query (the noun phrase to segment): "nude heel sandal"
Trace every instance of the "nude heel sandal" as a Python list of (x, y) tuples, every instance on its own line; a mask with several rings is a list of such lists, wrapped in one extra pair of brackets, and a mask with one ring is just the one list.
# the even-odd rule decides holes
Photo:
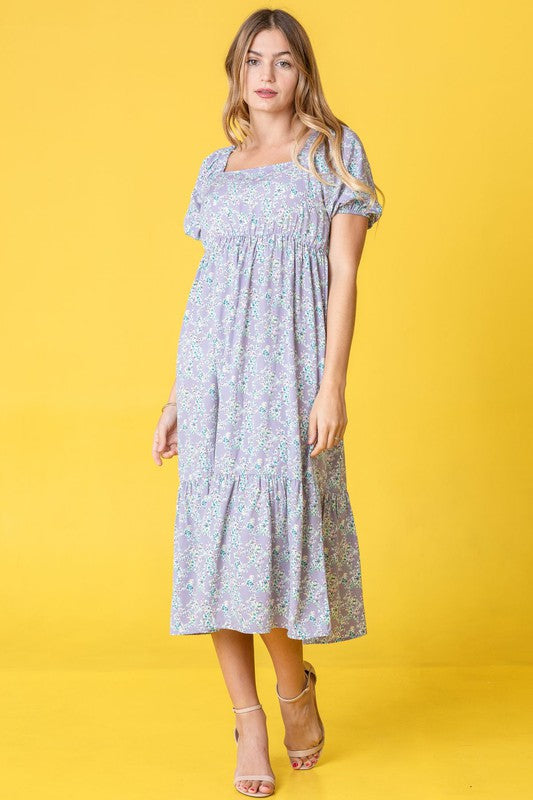
[[(239, 792), (245, 795), (255, 797), (269, 797), (275, 792), (275, 780), (274, 776), (266, 774), (252, 774), (250, 775), (234, 775), (234, 786)], [(244, 780), (258, 780), (274, 784), (273, 785), (272, 791), (268, 793), (259, 790), (259, 786), (255, 792), (254, 792), (238, 788), (237, 783)], [(261, 704), (251, 706), (242, 708), (233, 708), (234, 713), (242, 713), (263, 708)], [(238, 744), (239, 733), (236, 727), (235, 727), (234, 732), (235, 739)]]
[[(303, 665), (307, 680), (305, 688), (296, 696), (292, 698), (284, 698), (279, 695), (277, 683), (276, 685), (276, 693), (280, 701), (290, 703), (294, 702), (298, 700), (313, 688), (313, 698), (318, 719), (322, 732), (322, 737), (319, 743), (311, 748), (300, 750), (293, 750), (286, 747), (291, 764), (294, 769), (312, 769), (316, 764), (325, 742), (325, 733), (323, 724), (318, 710), (314, 688), (314, 684), (316, 684), (317, 678), (316, 671), (310, 662), (304, 660)], [(312, 756), (317, 753), (317, 759), (309, 766), (305, 766), (304, 761), (305, 757)], [(295, 757), (301, 759), (302, 763), (296, 766), (293, 762)], [(311, 674), (316, 678), (313, 685), (311, 681)]]

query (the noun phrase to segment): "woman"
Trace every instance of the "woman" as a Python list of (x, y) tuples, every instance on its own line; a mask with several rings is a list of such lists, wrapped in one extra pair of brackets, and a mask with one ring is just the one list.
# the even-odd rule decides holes
[(315, 700), (316, 671), (303, 657), (303, 643), (326, 643), (354, 638), (366, 634), (357, 536), (346, 485), (343, 437), (347, 421), (344, 396), (347, 367), (355, 317), (356, 275), (367, 231), (382, 214), (364, 147), (356, 133), (332, 114), (324, 98), (311, 45), (304, 30), (288, 12), (267, 9), (254, 12), (239, 29), (225, 60), (230, 89), (222, 121), (231, 144), (204, 157), (185, 218), (185, 233), (203, 242), (204, 250), (187, 302), (179, 340), (176, 379), (155, 431), (152, 456), (157, 464), (179, 453), (180, 482), (176, 512), (171, 634), (211, 634), (236, 715), (237, 765), (233, 783), (241, 793), (253, 796), (273, 794), (275, 783), (268, 752), (266, 716), (258, 699), (254, 668), (254, 633), (260, 634), (272, 658), (285, 730), (284, 743), (294, 769), (309, 769), (316, 764), (324, 743), (324, 729)]

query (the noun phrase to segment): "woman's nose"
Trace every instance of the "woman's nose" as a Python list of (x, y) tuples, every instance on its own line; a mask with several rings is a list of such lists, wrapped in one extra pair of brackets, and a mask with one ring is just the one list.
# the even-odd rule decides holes
[(272, 80), (273, 76), (273, 71), (274, 73), (273, 67), (267, 67), (269, 66), (265, 67), (264, 68), (262, 75), (262, 80), (268, 80), (268, 81)]

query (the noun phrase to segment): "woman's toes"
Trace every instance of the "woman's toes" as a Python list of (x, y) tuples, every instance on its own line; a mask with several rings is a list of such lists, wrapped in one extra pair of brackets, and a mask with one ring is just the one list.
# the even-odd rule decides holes
[(297, 757), (293, 757), (292, 760), (292, 764), (293, 768), (297, 769), (301, 767), (301, 759)]

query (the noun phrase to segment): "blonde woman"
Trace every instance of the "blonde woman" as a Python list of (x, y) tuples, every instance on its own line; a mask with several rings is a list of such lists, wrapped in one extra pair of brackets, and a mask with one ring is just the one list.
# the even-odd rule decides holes
[(333, 115), (325, 100), (309, 38), (297, 20), (285, 11), (264, 9), (251, 14), (237, 32), (225, 59), (230, 91), (223, 115), (223, 128), (231, 144), (209, 153), (202, 161), (185, 218), (185, 232), (203, 243), (204, 251), (188, 299), (179, 339), (176, 379), (154, 434), (153, 455), (156, 464), (179, 453), (180, 481), (176, 511), (170, 633), (174, 635), (211, 634), (236, 718), (237, 763), (233, 783), (241, 794), (266, 796), (274, 793), (275, 779), (269, 757), (266, 715), (258, 698), (254, 667), (254, 634), (260, 635), (272, 659), (285, 732), (284, 743), (293, 769), (305, 770), (316, 766), (326, 737), (315, 696), (316, 670), (303, 656), (303, 643), (333, 643), (366, 634), (358, 541), (346, 483), (343, 437), (347, 422), (344, 392), (355, 317), (356, 275), (367, 232), (383, 212), (363, 145), (356, 132)]

